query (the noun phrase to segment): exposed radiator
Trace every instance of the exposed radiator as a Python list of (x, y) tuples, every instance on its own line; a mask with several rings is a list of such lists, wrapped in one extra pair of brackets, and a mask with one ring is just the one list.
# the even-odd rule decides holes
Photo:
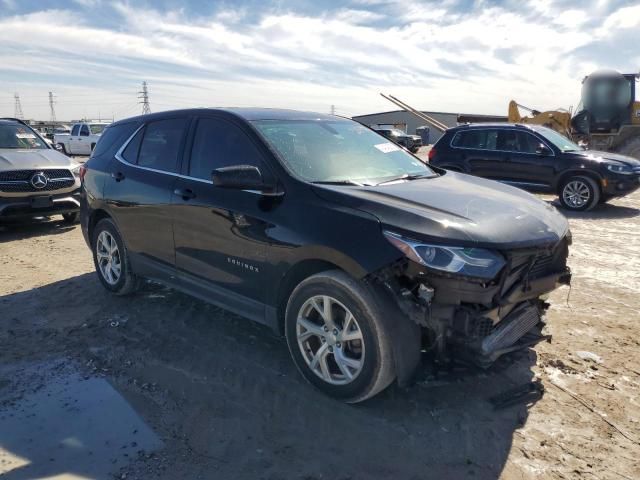
[(538, 308), (532, 305), (527, 305), (514, 311), (498, 324), (490, 335), (484, 338), (481, 344), (481, 350), (484, 355), (488, 355), (498, 350), (510, 347), (540, 322), (540, 316)]

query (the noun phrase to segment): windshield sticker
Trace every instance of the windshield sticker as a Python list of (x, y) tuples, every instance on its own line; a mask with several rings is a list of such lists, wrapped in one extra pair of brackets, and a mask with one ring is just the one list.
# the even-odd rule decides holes
[(21, 139), (35, 139), (37, 138), (34, 134), (28, 133), (16, 133), (16, 138)]
[(383, 144), (378, 144), (373, 146), (384, 153), (388, 153), (396, 151), (399, 151), (400, 149), (399, 147), (391, 143), (381, 143)]

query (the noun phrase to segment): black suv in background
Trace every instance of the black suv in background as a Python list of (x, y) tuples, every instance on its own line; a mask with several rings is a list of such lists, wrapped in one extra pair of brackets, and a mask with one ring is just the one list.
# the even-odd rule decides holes
[(363, 401), (395, 381), (408, 383), (425, 347), (441, 361), (461, 359), (487, 365), (506, 352), (529, 347), (544, 338), (539, 333), (547, 304), (539, 297), (571, 279), (566, 263), (570, 238), (567, 221), (557, 210), (526, 192), (498, 183), (430, 167), (375, 132), (351, 120), (314, 113), (264, 109), (199, 109), (158, 113), (116, 122), (105, 130), (83, 172), (82, 231), (93, 254), (97, 275), (105, 288), (117, 295), (133, 293), (142, 277), (156, 280), (285, 333), (292, 358), (304, 377), (327, 394), (349, 402)]
[(438, 140), (429, 153), (430, 164), (439, 167), (495, 180), (536, 192), (557, 194), (563, 207), (569, 210), (587, 210), (614, 197), (627, 195), (640, 187), (640, 161), (633, 158), (613, 153), (585, 150), (554, 130), (541, 126), (499, 123), (501, 124), (474, 124), (461, 126), (450, 129)]
[(395, 143), (402, 146), (413, 153), (416, 153), (422, 146), (422, 138), (417, 135), (409, 135), (398, 129), (392, 128), (386, 128), (372, 127), (375, 131)]

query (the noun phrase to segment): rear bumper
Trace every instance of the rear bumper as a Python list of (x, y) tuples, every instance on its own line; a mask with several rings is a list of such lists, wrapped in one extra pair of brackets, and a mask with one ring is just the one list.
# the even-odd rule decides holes
[(0, 197), (0, 219), (21, 218), (25, 218), (78, 212), (80, 207), (80, 188), (72, 192), (60, 194), (53, 193), (49, 195), (34, 195), (22, 197)]

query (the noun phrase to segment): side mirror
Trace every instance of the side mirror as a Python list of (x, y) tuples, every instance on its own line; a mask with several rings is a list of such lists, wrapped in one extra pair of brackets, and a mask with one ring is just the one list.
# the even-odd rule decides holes
[(545, 145), (546, 144), (540, 143), (536, 149), (536, 154), (542, 156), (548, 156), (552, 154), (551, 150)]
[(53, 145), (53, 148), (58, 151), (61, 152), (63, 151), (62, 146), (59, 144), (57, 143)]
[(239, 190), (248, 190), (267, 195), (277, 195), (275, 185), (267, 184), (264, 180), (259, 168), (251, 165), (236, 165), (217, 169), (212, 172), (212, 180), (214, 185), (218, 187)]

